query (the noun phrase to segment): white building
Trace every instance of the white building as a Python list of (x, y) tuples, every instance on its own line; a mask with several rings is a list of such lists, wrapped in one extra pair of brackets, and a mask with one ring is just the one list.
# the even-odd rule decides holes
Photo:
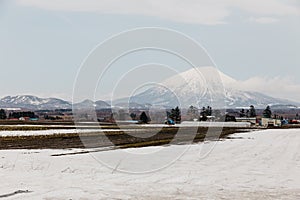
[(268, 127), (269, 126), (281, 126), (282, 124), (280, 119), (265, 118), (262, 118), (261, 121), (262, 126)]

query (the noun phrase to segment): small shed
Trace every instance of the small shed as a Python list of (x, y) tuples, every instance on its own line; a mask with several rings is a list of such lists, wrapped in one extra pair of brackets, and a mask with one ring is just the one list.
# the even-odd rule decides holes
[(261, 122), (262, 126), (266, 127), (270, 126), (274, 126), (279, 127), (283, 124), (282, 123), (280, 119), (264, 118), (262, 118)]

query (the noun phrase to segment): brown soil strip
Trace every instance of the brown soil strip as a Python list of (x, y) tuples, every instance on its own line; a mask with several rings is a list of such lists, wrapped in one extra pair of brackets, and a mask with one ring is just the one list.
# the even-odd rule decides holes
[[(164, 128), (152, 128), (137, 130), (132, 134), (130, 135), (122, 131), (117, 131), (105, 132), (76, 134), (78, 133), (66, 134), (43, 135), (31, 136), (12, 136), (0, 137), (0, 149), (58, 149), (81, 148), (97, 148), (108, 147), (129, 148), (149, 146), (164, 145), (172, 143), (173, 144), (181, 144), (195, 142), (201, 142), (205, 140), (217, 140), (220, 138), (224, 138), (231, 134), (239, 132), (247, 132), (252, 129), (230, 128), (225, 128), (221, 129), (218, 127), (214, 128), (200, 127), (199, 128), (189, 127), (180, 128), (180, 134), (178, 134), (178, 127), (166, 127)], [(145, 134), (153, 136), (144, 138)], [(209, 135), (207, 135), (207, 130), (211, 131)]]

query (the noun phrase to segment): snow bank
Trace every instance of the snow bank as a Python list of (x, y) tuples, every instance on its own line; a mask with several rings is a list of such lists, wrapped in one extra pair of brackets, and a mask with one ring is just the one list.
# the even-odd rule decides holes
[[(200, 150), (210, 146), (210, 142), (196, 144), (190, 146), (183, 156), (170, 166), (154, 173), (136, 174), (121, 173), (117, 170), (129, 167), (124, 164), (127, 158), (118, 158), (119, 152), (124, 151), (139, 154), (155, 151), (165, 148), (175, 152), (179, 149), (186, 149), (187, 145), (177, 145), (165, 147), (151, 147), (136, 149), (126, 149), (74, 155), (52, 157), (53, 154), (84, 151), (79, 149), (69, 150), (8, 150), (0, 151), (0, 173), (1, 179), (0, 196), (20, 190), (31, 192), (18, 194), (9, 198), (28, 199), (161, 199), (293, 199), (299, 199), (300, 191), (300, 129), (291, 129), (289, 130), (268, 130), (255, 132), (236, 134), (230, 139), (218, 142), (208, 156), (200, 159), (199, 154)], [(93, 158), (104, 154), (118, 162), (114, 169), (109, 169)], [(149, 166), (149, 162), (145, 161), (142, 165)], [(160, 158), (156, 158), (158, 163)]]

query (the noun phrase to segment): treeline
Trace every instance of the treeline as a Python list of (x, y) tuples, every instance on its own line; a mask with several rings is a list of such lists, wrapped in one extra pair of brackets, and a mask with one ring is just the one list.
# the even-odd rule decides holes
[(15, 118), (18, 119), (22, 117), (34, 118), (38, 118), (38, 116), (36, 116), (34, 112), (30, 111), (14, 112), (12, 112), (7, 115), (6, 111), (4, 109), (0, 109), (0, 119), (2, 120)]
[(256, 117), (256, 111), (253, 105), (252, 105), (249, 107), (251, 108), (245, 111), (245, 109), (242, 109), (240, 112), (240, 117), (250, 117), (251, 118)]
[(23, 112), (15, 112), (9, 113), (9, 118), (19, 118), (24, 117), (33, 118), (37, 118), (37, 117), (34, 112), (30, 111), (25, 111)]
[(209, 120), (224, 121), (236, 121), (236, 117), (246, 118), (248, 117), (252, 118), (257, 116), (255, 108), (252, 104), (249, 109), (242, 109), (236, 113), (238, 114), (236, 116), (235, 113), (230, 113), (224, 110), (219, 110), (217, 109), (213, 110), (213, 108), (211, 106), (203, 107), (200, 109), (199, 109), (196, 107), (191, 105), (187, 111), (187, 116), (189, 120), (205, 121)]

